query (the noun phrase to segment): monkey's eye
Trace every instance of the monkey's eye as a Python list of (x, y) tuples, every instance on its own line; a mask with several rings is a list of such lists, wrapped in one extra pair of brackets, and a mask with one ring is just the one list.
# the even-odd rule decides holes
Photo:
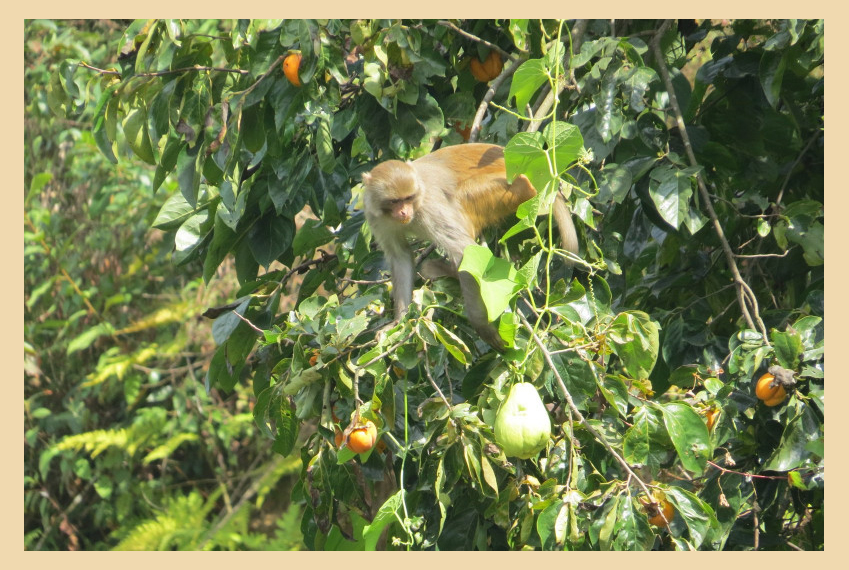
[(415, 194), (403, 197), (392, 200), (391, 201), (392, 205), (397, 205), (412, 202), (415, 198)]

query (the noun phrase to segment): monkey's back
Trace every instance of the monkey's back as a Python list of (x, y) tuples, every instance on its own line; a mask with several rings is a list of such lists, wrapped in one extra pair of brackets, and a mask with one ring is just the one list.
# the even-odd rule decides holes
[(503, 150), (500, 146), (482, 143), (472, 143), (442, 148), (415, 161), (415, 166), (422, 182), (428, 191), (438, 190), (456, 207), (465, 212), (471, 225), (473, 236), (477, 237), (483, 229), (498, 223), (514, 213), (518, 205), (536, 195), (536, 191), (525, 176), (519, 176), (512, 184), (508, 184)]

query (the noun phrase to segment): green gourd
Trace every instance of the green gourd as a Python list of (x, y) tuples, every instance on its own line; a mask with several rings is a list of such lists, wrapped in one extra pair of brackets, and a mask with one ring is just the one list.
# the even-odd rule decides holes
[(545, 447), (551, 436), (551, 422), (547, 411), (535, 387), (530, 383), (521, 382), (513, 385), (497, 413), (494, 426), (495, 441), (501, 446), (507, 456), (516, 457), (526, 459), (535, 455)]

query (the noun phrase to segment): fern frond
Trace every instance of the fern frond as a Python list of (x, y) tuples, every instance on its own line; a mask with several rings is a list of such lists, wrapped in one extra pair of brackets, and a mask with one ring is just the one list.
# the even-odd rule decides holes
[(128, 445), (128, 429), (118, 429), (116, 430), (98, 430), (67, 436), (54, 446), (57, 451), (85, 451), (89, 453), (92, 458), (96, 457), (101, 453), (110, 447), (114, 446), (122, 449), (126, 449)]
[(167, 458), (183, 443), (189, 441), (196, 441), (200, 438), (196, 434), (192, 433), (181, 433), (168, 439), (165, 443), (157, 447), (145, 456), (143, 463), (148, 464), (156, 460)]
[(205, 501), (198, 491), (194, 490), (187, 495), (171, 498), (165, 502), (163, 511), (156, 513), (154, 517), (140, 522), (127, 531), (113, 550), (153, 551), (158, 550), (195, 550), (199, 540), (209, 525), (205, 519), (209, 511), (214, 504), (215, 498)]

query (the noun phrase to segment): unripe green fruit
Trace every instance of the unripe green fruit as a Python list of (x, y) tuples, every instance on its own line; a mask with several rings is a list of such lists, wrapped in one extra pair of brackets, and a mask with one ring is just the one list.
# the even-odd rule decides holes
[(525, 459), (529, 458), (535, 455), (545, 447), (551, 436), (551, 422), (547, 411), (535, 387), (530, 383), (517, 383), (512, 386), (506, 400), (502, 404), (496, 416), (494, 427), (495, 440), (504, 450), (505, 455)]

